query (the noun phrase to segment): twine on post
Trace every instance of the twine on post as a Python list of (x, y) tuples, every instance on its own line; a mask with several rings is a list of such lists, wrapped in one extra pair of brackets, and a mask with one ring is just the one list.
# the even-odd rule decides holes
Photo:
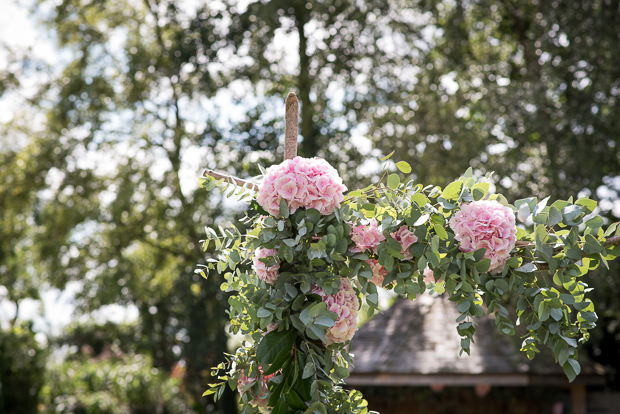
[(284, 155), (284, 160), (287, 160), (295, 158), (297, 154), (297, 143), (299, 119), (299, 107), (298, 100), (295, 94), (291, 92), (287, 97), (285, 107), (286, 107), (285, 116), (285, 132)]

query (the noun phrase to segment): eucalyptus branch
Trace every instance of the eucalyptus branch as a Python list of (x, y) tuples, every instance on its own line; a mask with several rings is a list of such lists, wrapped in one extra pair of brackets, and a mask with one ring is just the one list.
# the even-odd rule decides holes
[[(601, 244), (604, 248), (613, 247), (620, 245), (620, 235), (607, 238), (605, 242)], [(517, 240), (516, 245), (517, 248), (524, 248), (529, 246), (533, 246), (534, 242), (518, 241)], [(549, 270), (549, 266), (548, 263), (535, 263), (539, 271), (540, 270)], [(589, 255), (582, 251), (582, 258)]]
[(236, 185), (241, 187), (246, 186), (246, 188), (256, 191), (258, 191), (259, 187), (257, 184), (229, 175), (219, 173), (208, 169), (203, 172), (203, 177), (211, 177), (217, 180), (223, 179), (228, 182)]

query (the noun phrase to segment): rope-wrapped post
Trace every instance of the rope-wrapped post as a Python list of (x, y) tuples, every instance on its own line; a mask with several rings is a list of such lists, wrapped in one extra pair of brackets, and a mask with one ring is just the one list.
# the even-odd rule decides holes
[(299, 107), (298, 100), (295, 94), (291, 92), (287, 97), (285, 107), (286, 107), (285, 116), (285, 131), (284, 154), (284, 160), (287, 160), (295, 158), (297, 154), (297, 143), (299, 120)]
[[(297, 142), (299, 122), (299, 106), (297, 98), (295, 94), (291, 92), (287, 97), (285, 107), (285, 131), (284, 154), (284, 159), (287, 160), (295, 158), (297, 154)], [(239, 186), (245, 186), (253, 190), (257, 191), (259, 186), (249, 181), (243, 180), (239, 178), (206, 169), (203, 174), (204, 177), (211, 177), (218, 180), (223, 179), (232, 184), (235, 184)]]

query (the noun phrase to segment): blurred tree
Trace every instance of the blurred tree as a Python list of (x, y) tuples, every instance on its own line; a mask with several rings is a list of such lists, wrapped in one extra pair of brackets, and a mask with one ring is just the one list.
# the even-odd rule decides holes
[(182, 385), (184, 372), (182, 367), (177, 366), (170, 377), (152, 366), (152, 361), (146, 356), (133, 354), (129, 355), (124, 354), (115, 346), (94, 357), (90, 354), (91, 350), (86, 344), (81, 349), (73, 353), (68, 360), (58, 365), (52, 365), (48, 374), (49, 379), (42, 391), (40, 413), (87, 414), (124, 414), (128, 413), (143, 414), (151, 413), (174, 414), (186, 413), (190, 411), (180, 389)]
[[(355, 174), (363, 159), (359, 146), (364, 137), (369, 122), (382, 121), (377, 115), (390, 110), (390, 100), (396, 99), (401, 102), (400, 92), (407, 89), (416, 70), (411, 56), (419, 54), (419, 46), (425, 44), (420, 33), (425, 21), (420, 19), (413, 3), (402, 1), (360, 1), (338, 0), (333, 2), (272, 0), (265, 2), (253, 2), (243, 8), (235, 1), (230, 2), (231, 23), (227, 37), (231, 40), (239, 63), (233, 73), (234, 78), (249, 81), (258, 95), (264, 98), (263, 104), (250, 114), (250, 118), (237, 126), (243, 145), (259, 150), (276, 151), (280, 144), (271, 133), (275, 120), (261, 114), (274, 98), (279, 99), (290, 90), (296, 91), (301, 105), (300, 114), (301, 120), (299, 154), (306, 157), (319, 156), (328, 160), (352, 186), (368, 179), (368, 174)], [(386, 150), (395, 146), (391, 143), (380, 145)]]
[(14, 326), (7, 330), (0, 329), (0, 412), (8, 414), (33, 414), (38, 412), (39, 392), (45, 381), (45, 367), (47, 356), (47, 351), (43, 349), (35, 339), (35, 334), (32, 330), (32, 322), (26, 322), (18, 326)]
[[(173, 2), (128, 3), (123, 1), (93, 2), (76, 0), (53, 5), (42, 2), (37, 15), (54, 35), (66, 59), (63, 64), (47, 69), (45, 83), (31, 102), (42, 118), (15, 117), (6, 127), (8, 140), (2, 142), (2, 157), (14, 157), (15, 173), (3, 164), (1, 173), (7, 175), (0, 188), (17, 200), (2, 210), (2, 228), (9, 232), (24, 232), (2, 238), (0, 277), (8, 299), (18, 305), (24, 295), (37, 299), (39, 286), (64, 287), (71, 281), (82, 284), (77, 299), (78, 312), (89, 314), (113, 304), (138, 308), (139, 349), (165, 377), (172, 374), (181, 361), (188, 366), (178, 391), (188, 409), (183, 410), (236, 412), (235, 394), (229, 393), (217, 406), (201, 396), (210, 375), (210, 367), (218, 364), (226, 350), (225, 317), (226, 300), (219, 291), (219, 276), (214, 273), (206, 282), (193, 273), (194, 265), (204, 259), (199, 244), (201, 223), (209, 223), (222, 214), (221, 200), (210, 200), (205, 192), (195, 191), (200, 166), (209, 163), (215, 168), (243, 171), (210, 123), (207, 98), (224, 85), (217, 75), (216, 55), (225, 42), (220, 37), (221, 14), (203, 5), (195, 9), (183, 9)], [(96, 344), (103, 329), (83, 330), (83, 342)], [(74, 376), (81, 378), (81, 370), (99, 372), (85, 362), (73, 361)], [(18, 158), (15, 146), (23, 158), (45, 153), (49, 159), (37, 164)], [(16, 180), (33, 187), (18, 200), (21, 190)], [(50, 383), (52, 400), (65, 393)], [(19, 135), (20, 122), (29, 127), (27, 134)]]

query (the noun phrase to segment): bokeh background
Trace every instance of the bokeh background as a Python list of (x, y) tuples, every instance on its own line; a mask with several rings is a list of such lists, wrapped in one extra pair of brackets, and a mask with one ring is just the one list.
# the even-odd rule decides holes
[[(620, 215), (620, 3), (616, 0), (574, 1), (440, 0), (241, 0), (2, 0), (0, 15), (0, 397), (0, 413), (236, 413), (235, 394), (229, 393), (217, 404), (201, 396), (210, 381), (210, 368), (218, 364), (232, 341), (226, 331), (227, 297), (218, 290), (222, 280), (215, 272), (206, 280), (193, 272), (213, 251), (202, 252), (203, 226), (229, 222), (239, 216), (245, 205), (234, 198), (197, 189), (202, 169), (209, 168), (248, 178), (259, 174), (258, 163), (268, 167), (282, 158), (284, 96), (294, 90), (301, 103), (299, 155), (323, 157), (339, 170), (350, 190), (378, 179), (379, 158), (395, 150), (394, 159), (412, 164), (411, 178), (423, 184), (444, 185), (472, 166), (477, 175), (495, 171), (495, 189), (511, 201), (528, 196), (562, 198), (587, 195), (599, 200), (600, 213), (613, 223)], [(581, 355), (603, 366), (610, 391), (620, 387), (620, 283), (618, 263), (586, 276), (600, 321)]]

